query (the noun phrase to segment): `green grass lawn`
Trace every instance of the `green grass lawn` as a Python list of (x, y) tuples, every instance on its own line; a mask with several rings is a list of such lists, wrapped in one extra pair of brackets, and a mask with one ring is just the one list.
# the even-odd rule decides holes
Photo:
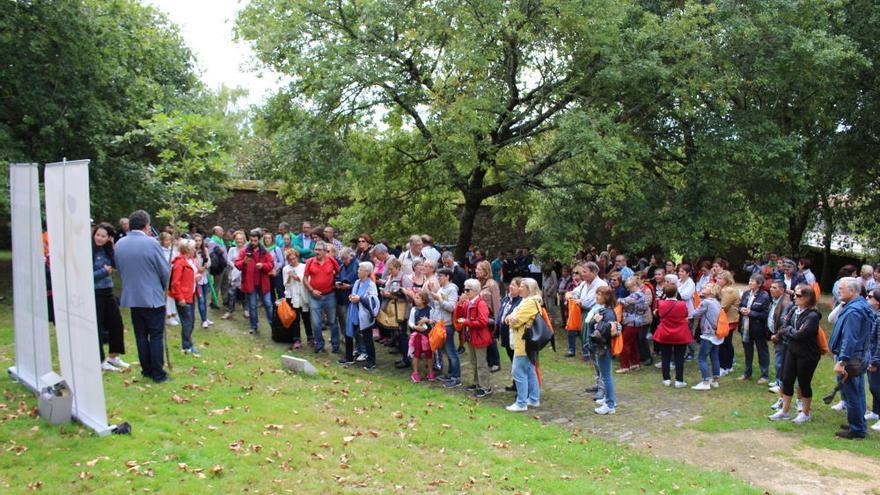
[[(222, 321), (211, 330), (195, 331), (205, 356), (202, 360), (174, 353), (174, 381), (157, 386), (140, 380), (135, 373), (104, 375), (110, 422), (127, 421), (133, 425), (134, 435), (99, 438), (76, 424), (54, 427), (27, 415), (36, 401), (19, 386), (2, 377), (4, 418), (0, 428), (0, 485), (4, 493), (20, 493), (39, 487), (45, 493), (70, 493), (154, 491), (164, 493), (211, 491), (262, 493), (418, 492), (519, 493), (759, 493), (755, 489), (722, 473), (701, 472), (635, 453), (630, 449), (540, 422), (528, 415), (515, 415), (430, 385), (408, 383), (400, 377), (329, 365), (329, 356), (320, 361), (321, 374), (316, 377), (297, 376), (277, 369), (283, 347), (232, 330), (236, 326)], [(4, 365), (11, 359), (10, 305), (6, 302), (0, 312), (0, 344)], [(129, 359), (135, 350), (129, 337)]]

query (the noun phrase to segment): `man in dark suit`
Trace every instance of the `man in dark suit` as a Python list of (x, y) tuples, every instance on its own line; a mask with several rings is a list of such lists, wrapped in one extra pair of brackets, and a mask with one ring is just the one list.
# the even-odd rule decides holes
[(767, 326), (771, 339), (774, 343), (775, 353), (774, 352), (775, 383), (770, 387), (770, 391), (777, 394), (782, 384), (782, 380), (781, 376), (784, 364), (784, 359), (786, 351), (786, 344), (781, 340), (779, 340), (775, 337), (782, 325), (782, 318), (791, 303), (790, 299), (786, 293), (784, 282), (780, 280), (774, 280), (771, 285), (770, 290), (770, 296), (771, 300), (769, 310)]
[(769, 359), (767, 321), (770, 305), (770, 297), (761, 287), (764, 281), (763, 277), (759, 274), (753, 274), (749, 280), (749, 290), (742, 295), (740, 306), (740, 329), (743, 341), (745, 365), (744, 373), (738, 380), (747, 380), (751, 379), (753, 368), (753, 359), (756, 348), (758, 355), (758, 360), (761, 376), (757, 383), (764, 384), (769, 383)]

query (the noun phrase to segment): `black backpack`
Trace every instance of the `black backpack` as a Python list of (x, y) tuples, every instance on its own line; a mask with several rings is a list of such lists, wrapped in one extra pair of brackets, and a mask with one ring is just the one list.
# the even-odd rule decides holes
[(215, 276), (222, 274), (228, 264), (226, 258), (222, 249), (219, 245), (215, 245), (209, 254), (210, 260), (210, 273)]

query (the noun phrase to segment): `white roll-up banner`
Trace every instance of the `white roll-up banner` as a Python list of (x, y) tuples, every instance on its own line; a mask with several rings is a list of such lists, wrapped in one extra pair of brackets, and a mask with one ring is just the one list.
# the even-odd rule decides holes
[(91, 234), (88, 160), (47, 164), (45, 170), (46, 213), (48, 228), (51, 275), (56, 333), (61, 374), (73, 391), (73, 416), (83, 424), (101, 434), (109, 433), (100, 363), (93, 274), (93, 262)]
[(50, 339), (48, 321), (45, 262), (42, 238), (39, 181), (39, 172), (37, 164), (21, 163), (10, 165), (9, 174), (11, 216), (13, 288), (15, 345), (15, 366), (9, 368), (10, 375), (36, 393), (39, 387), (39, 378), (52, 370)]

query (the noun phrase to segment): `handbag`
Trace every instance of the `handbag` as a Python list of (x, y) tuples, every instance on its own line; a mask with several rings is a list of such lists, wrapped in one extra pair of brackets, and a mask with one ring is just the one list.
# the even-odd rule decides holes
[(568, 317), (566, 322), (565, 329), (569, 331), (575, 331), (580, 332), (583, 318), (582, 309), (579, 303), (576, 299), (570, 299), (567, 301), (568, 313)]
[(538, 312), (530, 328), (524, 333), (523, 338), (526, 342), (526, 352), (536, 352), (541, 350), (554, 339), (554, 332), (545, 309), (540, 306), (536, 300), (535, 304), (538, 305)]
[(296, 317), (296, 312), (289, 303), (286, 298), (281, 298), (276, 302), (277, 310), (277, 314), (280, 321), (283, 326), (287, 329), (293, 323)]
[(817, 344), (820, 350), (820, 354), (823, 355), (827, 354), (830, 351), (826, 335), (824, 329), (820, 326), (818, 329), (816, 340), (817, 338)]
[(444, 320), (440, 320), (433, 326), (429, 332), (428, 337), (429, 342), (432, 352), (435, 352), (444, 346), (447, 336)]

